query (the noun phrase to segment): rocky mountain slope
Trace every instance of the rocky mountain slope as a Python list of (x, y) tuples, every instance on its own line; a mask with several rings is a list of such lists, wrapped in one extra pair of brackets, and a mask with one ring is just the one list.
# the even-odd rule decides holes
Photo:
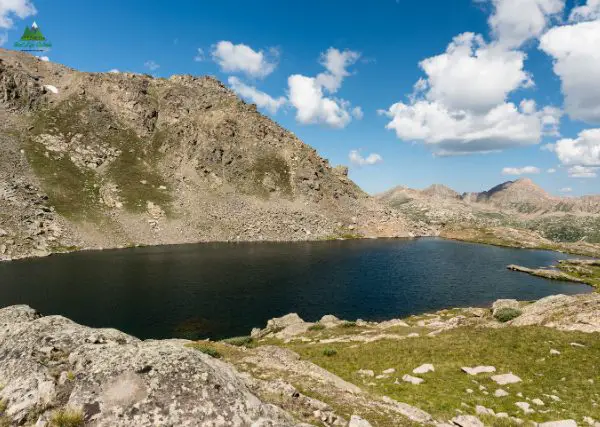
[[(487, 191), (479, 193), (465, 193), (461, 195), (446, 187), (437, 185), (423, 190), (415, 190), (402, 187), (397, 187), (377, 196), (380, 201), (396, 209), (414, 221), (433, 228), (448, 237), (461, 236), (465, 239), (486, 242), (481, 232), (493, 234), (492, 238), (499, 244), (501, 240), (513, 241), (518, 245), (536, 247), (551, 247), (556, 244), (573, 245), (595, 245), (600, 243), (600, 196), (568, 197), (556, 197), (549, 194), (529, 179), (520, 179), (503, 183)], [(591, 248), (591, 254), (600, 253), (597, 249)]]
[(0, 425), (73, 426), (309, 426), (387, 427), (428, 425), (441, 427), (526, 426), (598, 426), (600, 397), (598, 384), (600, 294), (574, 296), (551, 296), (534, 303), (500, 300), (491, 307), (444, 310), (440, 312), (381, 322), (345, 321), (329, 315), (314, 323), (303, 321), (296, 313), (269, 320), (265, 329), (253, 329), (251, 337), (237, 337), (222, 342), (173, 340), (142, 341), (116, 330), (87, 328), (61, 316), (43, 317), (27, 306), (0, 308)]
[(128, 73), (83, 73), (21, 53), (0, 49), (0, 258), (8, 259), (78, 248), (116, 247), (139, 244), (162, 244), (218, 240), (301, 240), (339, 237), (346, 235), (385, 236), (407, 236), (411, 227), (400, 214), (382, 205), (359, 189), (347, 176), (347, 168), (332, 168), (316, 151), (236, 97), (233, 92), (211, 77), (173, 76), (167, 79)]

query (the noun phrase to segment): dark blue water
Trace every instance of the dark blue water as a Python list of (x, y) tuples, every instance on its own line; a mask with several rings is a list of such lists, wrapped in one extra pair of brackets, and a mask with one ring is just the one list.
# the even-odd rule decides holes
[(416, 240), (374, 240), (291, 243), (206, 244), (85, 252), (0, 264), (0, 305), (28, 304), (45, 314), (62, 314), (80, 323), (96, 327), (114, 327), (142, 338), (184, 337), (189, 338), (209, 337), (214, 338), (248, 334), (253, 326), (263, 327), (267, 319), (296, 311), (306, 320), (316, 320), (326, 313), (347, 319), (381, 320), (450, 307), (467, 306), (485, 306), (499, 298), (537, 299), (551, 294), (591, 292), (590, 286), (551, 281), (507, 270), (506, 266), (513, 263), (531, 267), (545, 266), (567, 257), (560, 253), (503, 248), (435, 239)]

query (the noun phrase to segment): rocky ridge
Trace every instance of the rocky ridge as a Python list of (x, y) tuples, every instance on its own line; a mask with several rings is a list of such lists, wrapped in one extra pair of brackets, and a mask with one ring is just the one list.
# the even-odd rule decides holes
[(241, 100), (229, 89), (212, 77), (174, 76), (167, 79), (128, 73), (83, 73), (21, 53), (0, 49), (0, 260), (78, 249), (213, 241), (308, 240), (348, 237), (409, 236), (416, 229), (401, 214), (383, 205), (360, 190), (348, 177), (346, 167), (332, 167), (309, 146)]
[(433, 234), (438, 233), (444, 237), (512, 246), (545, 248), (590, 255), (600, 255), (600, 196), (568, 197), (556, 197), (549, 194), (529, 179), (521, 179), (514, 181), (508, 181), (482, 193), (465, 193), (461, 195), (443, 186), (432, 186), (424, 190), (415, 190), (404, 187), (397, 187), (377, 196), (379, 200), (402, 213), (423, 228), (430, 227)]

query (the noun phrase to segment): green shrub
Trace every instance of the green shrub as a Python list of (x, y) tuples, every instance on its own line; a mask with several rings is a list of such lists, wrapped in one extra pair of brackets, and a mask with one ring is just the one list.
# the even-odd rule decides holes
[(187, 345), (187, 346), (208, 355), (214, 358), (221, 358), (222, 356), (220, 352), (218, 350), (211, 346), (206, 344), (207, 343), (194, 343)]
[(344, 328), (352, 328), (357, 326), (356, 322), (352, 321), (347, 321), (343, 323), (340, 326)]
[(84, 416), (82, 412), (77, 410), (65, 408), (58, 411), (53, 414), (50, 423), (50, 427), (79, 427), (84, 426)]
[(238, 346), (243, 346), (248, 347), (254, 344), (254, 340), (252, 337), (248, 336), (238, 336), (240, 337), (236, 337), (228, 338), (221, 341), (223, 342), (231, 345)]
[(502, 308), (498, 309), (494, 315), (494, 316), (497, 320), (503, 323), (510, 321), (518, 317), (522, 314), (522, 311), (518, 309), (506, 307), (507, 308)]
[(337, 355), (337, 350), (336, 350), (332, 348), (325, 348), (323, 351), (323, 355), (327, 357), (331, 357)]
[(325, 329), (325, 326), (319, 323), (316, 323), (312, 325), (307, 329), (310, 331), (319, 331)]

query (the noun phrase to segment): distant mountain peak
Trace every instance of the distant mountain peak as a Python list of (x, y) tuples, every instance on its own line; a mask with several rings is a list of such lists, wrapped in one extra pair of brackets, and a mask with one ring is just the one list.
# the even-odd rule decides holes
[(447, 198), (458, 198), (460, 197), (459, 193), (458, 193), (449, 187), (445, 185), (441, 184), (433, 184), (428, 187), (422, 191), (422, 193), (431, 196)]

